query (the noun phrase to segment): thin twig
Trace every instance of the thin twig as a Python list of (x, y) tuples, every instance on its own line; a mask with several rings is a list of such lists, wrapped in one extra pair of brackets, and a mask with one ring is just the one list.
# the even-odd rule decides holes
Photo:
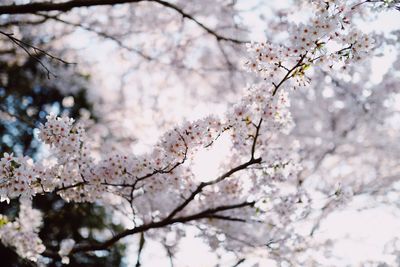
[(297, 62), (292, 68), (288, 70), (286, 74), (278, 84), (273, 83), (274, 87), (274, 89), (272, 95), (272, 96), (276, 96), (275, 95), (282, 84), (292, 77), (293, 72), (299, 67), (302, 66), (304, 58), (306, 57), (307, 53), (307, 52), (302, 55), (301, 55), (299, 60)]
[(53, 60), (55, 60), (65, 64), (77, 64), (75, 63), (71, 63), (64, 60), (58, 57), (52, 55), (42, 49), (39, 48), (19, 39), (15, 37), (13, 33), (7, 33), (0, 30), (0, 33), (8, 38), (17, 46), (24, 50), (25, 53), (36, 61), (46, 70), (48, 79), (50, 79), (51, 74), (55, 77), (58, 77), (53, 73), (52, 73), (48, 67), (44, 64), (40, 58), (41, 54)]

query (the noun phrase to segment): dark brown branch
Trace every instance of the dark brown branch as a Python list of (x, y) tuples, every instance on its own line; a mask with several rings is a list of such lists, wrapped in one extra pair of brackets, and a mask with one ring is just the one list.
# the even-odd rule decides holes
[(139, 245), (138, 253), (137, 258), (136, 267), (140, 267), (141, 265), (140, 260), (142, 251), (143, 251), (144, 246), (145, 242), (144, 233), (142, 232), (140, 236)]
[(284, 77), (277, 85), (274, 83), (273, 82), (274, 88), (274, 90), (272, 94), (274, 97), (275, 95), (282, 84), (292, 77), (293, 72), (299, 67), (302, 66), (304, 58), (306, 57), (307, 53), (307, 52), (303, 54), (305, 55), (301, 55), (300, 58), (296, 64), (290, 69), (289, 69)]
[(229, 41), (234, 43), (241, 44), (248, 43), (248, 41), (235, 39), (233, 38), (225, 37), (220, 35), (216, 32), (197, 20), (193, 16), (189, 14), (184, 12), (181, 8), (171, 3), (161, 0), (148, 0), (146, 1), (154, 2), (174, 10), (178, 13), (181, 14), (183, 18), (187, 18), (195, 23), (208, 33), (214, 36), (217, 40), (218, 41)]
[(247, 168), (252, 165), (261, 163), (262, 159), (260, 158), (255, 158), (254, 156), (255, 152), (255, 148), (258, 136), (259, 136), (259, 130), (261, 126), (262, 120), (261, 118), (259, 123), (256, 127), (256, 131), (253, 142), (252, 146), (251, 157), (249, 161), (238, 166), (234, 168), (217, 178), (213, 180), (208, 182), (204, 182), (200, 183), (196, 190), (192, 192), (190, 196), (183, 202), (173, 210), (167, 218), (168, 219), (170, 219), (174, 217), (177, 213), (181, 211), (200, 193), (201, 193), (204, 188), (210, 185), (218, 183), (223, 180), (229, 177), (235, 173), (241, 170), (243, 170)]
[(33, 14), (39, 12), (43, 12), (58, 11), (67, 12), (75, 8), (95, 6), (108, 5), (114, 5), (128, 3), (135, 3), (144, 1), (142, 0), (70, 0), (70, 1), (55, 3), (50, 1), (46, 2), (41, 2), (24, 4), (20, 5), (8, 5), (0, 6), (0, 15), (5, 14), (10, 14), (8, 15), (17, 14)]
[(262, 120), (261, 118), (258, 125), (256, 125), (256, 131), (253, 142), (251, 152), (251, 159), (254, 159), (255, 157), (255, 153), (257, 140), (260, 133), (259, 132), (261, 127), (262, 121)]
[[(214, 208), (205, 210), (198, 213), (192, 215), (174, 218), (170, 219), (166, 218), (158, 222), (153, 222), (139, 226), (135, 228), (126, 230), (121, 232), (117, 234), (113, 237), (101, 243), (93, 244), (84, 244), (75, 246), (70, 253), (73, 254), (79, 252), (93, 251), (98, 250), (104, 250), (111, 246), (118, 241), (124, 237), (138, 233), (141, 233), (151, 229), (155, 229), (160, 228), (177, 223), (184, 223), (197, 220), (208, 218), (212, 215), (219, 212), (246, 207), (250, 207), (254, 206), (255, 202), (241, 202), (243, 203), (228, 205), (221, 206)], [(44, 255), (50, 256), (55, 254), (48, 251)]]
[(38, 25), (43, 23), (47, 21), (47, 18), (42, 18), (38, 20), (11, 20), (6, 22), (2, 24), (0, 24), (0, 27), (4, 27), (15, 26), (35, 25)]
[(238, 266), (245, 261), (245, 258), (243, 258), (239, 260), (238, 261), (233, 267), (237, 267)]
[(54, 192), (57, 192), (55, 193), (62, 191), (70, 189), (88, 184), (88, 182), (80, 182), (66, 186), (62, 186), (55, 189)]
[[(136, 3), (146, 1), (156, 2), (166, 6), (165, 3), (169, 4), (169, 7), (175, 9), (173, 5), (167, 2), (159, 0), (72, 0), (64, 2), (56, 3), (51, 1), (45, 2), (40, 2), (24, 4), (19, 5), (17, 4), (6, 5), (0, 6), (0, 15), (7, 14), (11, 15), (16, 14), (32, 14), (43, 11), (47, 12), (54, 11), (58, 11), (67, 12), (75, 8), (87, 7), (94, 6), (114, 5), (130, 3)], [(382, 0), (366, 0), (352, 7), (354, 10), (356, 7), (365, 3), (374, 3), (385, 2)]]
[(192, 192), (190, 196), (182, 203), (172, 211), (168, 217), (166, 219), (168, 220), (172, 218), (179, 212), (183, 210), (199, 193), (201, 193), (204, 188), (210, 185), (215, 184), (229, 177), (238, 171), (246, 169), (247, 167), (252, 165), (261, 163), (261, 158), (255, 158), (257, 159), (252, 159), (247, 162), (240, 165), (234, 168), (222, 175), (216, 179), (208, 182), (204, 182), (200, 183), (196, 190)]
[(174, 4), (161, 0), (72, 0), (64, 2), (59, 3), (47, 2), (37, 3), (33, 3), (18, 5), (8, 5), (0, 6), (0, 15), (5, 14), (34, 14), (40, 12), (60, 11), (65, 12), (71, 11), (72, 9), (77, 8), (87, 7), (94, 6), (104, 6), (108, 5), (111, 6), (119, 4), (123, 4), (145, 2), (153, 2), (173, 10), (180, 14), (184, 18), (186, 18), (192, 21), (208, 33), (215, 37), (219, 41), (227, 41), (239, 44), (247, 43), (249, 41), (235, 39), (233, 38), (223, 36), (219, 34), (195, 18), (191, 15), (183, 11), (181, 8)]
[(206, 218), (213, 219), (219, 219), (223, 220), (239, 222), (244, 222), (242, 223), (248, 222), (245, 219), (232, 217), (228, 216), (221, 215), (215, 214), (209, 216)]
[[(241, 222), (246, 222), (246, 220), (219, 214), (218, 213), (224, 211), (246, 207), (250, 207), (254, 206), (255, 202), (243, 202), (238, 204), (224, 205), (214, 208), (207, 209), (198, 213), (186, 216), (179, 217), (175, 217), (175, 215), (185, 208), (195, 197), (195, 196), (201, 192), (204, 187), (217, 183), (229, 177), (238, 171), (243, 170), (252, 165), (261, 163), (261, 158), (254, 158), (253, 155), (249, 161), (234, 168), (212, 181), (201, 183), (198, 187), (186, 200), (170, 213), (170, 215), (158, 222), (153, 222), (120, 232), (104, 242), (95, 244), (83, 244), (77, 245), (72, 249), (71, 254), (88, 251), (101, 250), (106, 249), (124, 237), (138, 233), (143, 233), (148, 230), (153, 229), (160, 228), (177, 223), (184, 223), (204, 219), (214, 219)], [(163, 171), (171, 171), (185, 161), (187, 152), (187, 146), (184, 138), (181, 136), (186, 148), (185, 151), (183, 160), (174, 165), (170, 168), (166, 167)], [(59, 258), (57, 253), (50, 251), (45, 251), (42, 255), (53, 258)], [(84, 180), (83, 182), (57, 189), (56, 191), (67, 189), (86, 184)], [(260, 122), (253, 142), (256, 143), (259, 132), (258, 130), (261, 125), (261, 120)], [(148, 175), (141, 177), (143, 179)]]

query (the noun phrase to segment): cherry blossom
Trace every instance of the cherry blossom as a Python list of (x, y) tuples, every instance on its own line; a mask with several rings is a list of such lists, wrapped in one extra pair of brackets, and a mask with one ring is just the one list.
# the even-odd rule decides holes
[[(168, 128), (148, 151), (132, 151), (122, 145), (109, 149), (99, 135), (91, 134), (101, 127), (87, 119), (48, 115), (46, 123), (39, 128), (39, 138), (50, 154), (43, 158), (35, 159), (5, 153), (0, 160), (0, 200), (20, 199), (20, 216), (11, 222), (6, 216), (0, 217), (0, 239), (6, 245), (14, 248), (21, 257), (36, 261), (46, 249), (38, 236), (41, 223), (41, 213), (31, 207), (31, 199), (38, 195), (54, 193), (69, 202), (95, 202), (109, 206), (110, 200), (123, 204), (134, 227), (129, 228), (98, 244), (76, 244), (72, 238), (61, 242), (58, 252), (46, 251), (46, 257), (61, 257), (62, 263), (68, 264), (70, 256), (76, 253), (106, 249), (126, 236), (143, 233), (162, 243), (168, 239), (168, 246), (174, 247), (185, 234), (184, 223), (192, 223), (211, 248), (244, 253), (254, 250), (263, 250), (281, 266), (305, 266), (318, 265), (318, 259), (309, 259), (307, 251), (314, 250), (318, 253), (330, 246), (330, 241), (318, 242), (312, 239), (322, 220), (332, 212), (345, 206), (357, 196), (368, 193), (375, 194), (398, 180), (393, 170), (398, 170), (395, 156), (399, 151), (394, 127), (393, 106), (388, 97), (398, 94), (394, 88), (398, 85), (398, 70), (389, 70), (380, 84), (374, 85), (369, 81), (367, 64), (377, 51), (386, 46), (396, 47), (396, 42), (361, 30), (357, 21), (363, 14), (368, 14), (370, 1), (310, 0), (294, 4), (293, 11), (306, 10), (301, 22), (285, 21), (286, 32), (281, 31), (279, 21), (276, 25), (278, 35), (261, 42), (248, 43), (243, 68), (256, 77), (242, 90), (239, 98), (222, 114), (217, 114), (194, 120), (187, 119)], [(220, 164), (217, 175), (201, 182), (192, 168), (199, 152), (211, 149), (224, 138), (229, 140), (230, 155)], [(220, 36), (188, 15), (183, 15), (220, 41), (233, 41), (230, 35)], [(375, 154), (383, 146), (378, 137), (384, 133), (392, 151), (378, 153), (386, 160), (381, 165)], [(207, 13), (207, 9), (199, 10), (181, 1), (176, 2), (199, 14)], [(396, 7), (397, 1), (384, 1), (377, 6), (388, 8)], [(382, 176), (389, 177), (382, 185), (377, 179)], [(366, 141), (369, 135), (374, 135), (373, 141)], [(377, 125), (383, 125), (381, 129), (372, 129)], [(398, 66), (398, 57), (393, 66)]]

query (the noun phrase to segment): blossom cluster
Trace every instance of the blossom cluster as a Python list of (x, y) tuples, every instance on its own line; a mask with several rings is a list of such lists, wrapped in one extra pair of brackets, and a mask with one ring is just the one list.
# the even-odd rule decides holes
[(84, 130), (82, 126), (78, 124), (74, 126), (74, 121), (72, 118), (64, 117), (56, 117), (53, 113), (52, 115), (47, 116), (47, 120), (46, 124), (40, 127), (40, 133), (39, 138), (45, 143), (50, 145), (52, 149), (56, 152), (61, 163), (77, 158), (80, 152), (81, 148), (82, 141), (84, 141)]
[(284, 43), (274, 43), (269, 41), (258, 43), (252, 43), (248, 45), (249, 56), (245, 65), (248, 70), (257, 73), (275, 87), (280, 86), (280, 81), (289, 78), (295, 78), (287, 84), (293, 87), (300, 86), (305, 86), (310, 81), (305, 72), (313, 65), (326, 68), (339, 67), (344, 67), (352, 62), (360, 61), (366, 58), (374, 45), (374, 39), (370, 36), (363, 33), (350, 22), (353, 18), (357, 10), (353, 9), (350, 3), (346, 3), (341, 1), (312, 1), (316, 16), (312, 17), (308, 22), (299, 24), (291, 23), (288, 28), (288, 37)]
[(4, 215), (0, 219), (0, 239), (2, 243), (15, 249), (19, 256), (28, 259), (32, 261), (36, 261), (41, 253), (46, 249), (38, 235), (42, 220), (42, 215), (37, 209), (33, 209), (30, 200), (20, 200), (20, 209), (18, 218), (14, 221), (9, 221)]
[(0, 159), (0, 169), (2, 170), (0, 174), (0, 198), (5, 200), (11, 198), (16, 198), (20, 196), (24, 198), (30, 198), (34, 193), (34, 188), (37, 176), (37, 171), (34, 166), (31, 158), (25, 157), (16, 157), (12, 154), (4, 153), (4, 157)]
[[(40, 226), (40, 215), (35, 211), (27, 208), (25, 201), (35, 195), (55, 192), (67, 201), (88, 202), (103, 200), (110, 195), (123, 198), (129, 203), (135, 222), (148, 223), (166, 218), (187, 199), (191, 201), (177, 211), (179, 216), (187, 216), (223, 206), (229, 203), (245, 203), (241, 208), (225, 210), (201, 219), (202, 229), (211, 246), (225, 246), (229, 249), (240, 247), (238, 240), (242, 238), (253, 244), (261, 246), (267, 241), (285, 246), (284, 241), (290, 240), (297, 245), (302, 241), (291, 233), (291, 223), (302, 217), (310, 211), (310, 197), (293, 178), (301, 170), (297, 143), (286, 136), (294, 126), (290, 106), (289, 88), (308, 83), (306, 71), (312, 65), (331, 68), (335, 64), (339, 65), (363, 59), (373, 46), (372, 38), (351, 27), (350, 21), (355, 11), (343, 1), (311, 1), (318, 16), (305, 24), (294, 24), (289, 27), (289, 37), (287, 43), (277, 44), (270, 42), (250, 44), (247, 68), (261, 75), (266, 81), (249, 87), (239, 102), (227, 111), (223, 117), (210, 116), (203, 119), (184, 123), (165, 133), (149, 153), (136, 155), (112, 151), (95, 158), (84, 126), (67, 117), (48, 116), (45, 124), (40, 127), (39, 138), (50, 147), (51, 158), (36, 162), (27, 157), (15, 157), (6, 153), (0, 160), (0, 195), (1, 199), (22, 197), (20, 217), (13, 222), (7, 222), (0, 227), (0, 239), (7, 245), (16, 247), (18, 255), (35, 261), (44, 248), (37, 234)], [(191, 165), (198, 150), (210, 148), (223, 135), (228, 135), (232, 144), (232, 156), (221, 164), (221, 175), (208, 183), (201, 183), (195, 177)], [(75, 244), (73, 240), (62, 241), (59, 253), (65, 263)], [(346, 189), (336, 192), (341, 203), (350, 199), (352, 192)], [(235, 169), (248, 162), (245, 173), (236, 174)], [(331, 45), (340, 47), (332, 50)], [(252, 222), (243, 225), (238, 222)], [(35, 246), (27, 246), (27, 241)], [(198, 189), (197, 196), (192, 195)]]
[[(263, 138), (268, 138), (284, 129), (291, 124), (291, 117), (288, 111), (289, 101), (285, 92), (280, 92), (277, 98), (273, 98), (266, 87), (256, 86), (249, 89), (242, 101), (226, 113), (226, 119), (210, 117), (192, 122), (188, 122), (164, 134), (160, 141), (150, 153), (137, 156), (112, 153), (97, 162), (90, 156), (90, 149), (86, 144), (87, 139), (84, 128), (69, 118), (49, 115), (46, 122), (40, 129), (40, 137), (53, 151), (53, 160), (34, 163), (32, 159), (15, 157), (5, 154), (1, 161), (3, 168), (1, 194), (3, 198), (15, 198), (19, 196), (31, 197), (36, 194), (55, 191), (67, 201), (92, 201), (100, 199), (108, 193), (121, 196), (129, 200), (138, 214), (144, 221), (151, 220), (156, 213), (159, 217), (167, 216), (182, 200), (181, 195), (187, 195), (199, 185), (187, 163), (200, 148), (212, 145), (220, 135), (230, 132), (234, 149), (238, 152), (237, 160), (248, 158), (251, 146), (261, 131)], [(190, 206), (186, 213), (195, 212), (208, 203), (223, 204), (224, 199), (209, 193), (213, 191), (229, 197), (241, 195), (230, 200), (247, 200), (248, 190), (242, 190), (243, 182), (239, 181), (226, 180), (204, 192), (204, 200)], [(262, 152), (267, 144), (261, 137), (257, 144)], [(263, 154), (266, 161), (273, 154), (271, 148), (268, 153)], [(277, 155), (282, 151), (277, 150)]]

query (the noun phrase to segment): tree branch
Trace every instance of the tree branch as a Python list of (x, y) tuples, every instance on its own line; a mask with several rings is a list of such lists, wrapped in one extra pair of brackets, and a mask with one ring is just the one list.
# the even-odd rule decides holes
[(245, 258), (242, 258), (239, 260), (238, 261), (233, 267), (237, 267), (238, 266), (246, 260)]
[(181, 8), (171, 3), (161, 0), (148, 0), (146, 1), (154, 2), (174, 10), (178, 13), (182, 15), (183, 18), (187, 18), (195, 23), (203, 29), (208, 33), (214, 36), (217, 40), (218, 41), (229, 41), (234, 43), (241, 44), (248, 43), (248, 41), (235, 39), (233, 38), (225, 37), (220, 35), (216, 32), (197, 20), (193, 16), (189, 14), (184, 12)]
[(16, 14), (34, 14), (40, 12), (60, 11), (64, 12), (68, 12), (75, 8), (78, 8), (94, 6), (104, 6), (108, 5), (111, 6), (119, 4), (123, 4), (145, 2), (151, 2), (156, 3), (165, 7), (173, 10), (180, 14), (184, 18), (186, 18), (192, 21), (208, 33), (215, 37), (217, 41), (227, 41), (232, 42), (238, 44), (243, 44), (249, 42), (244, 40), (240, 40), (233, 38), (223, 36), (218, 33), (199, 21), (191, 15), (183, 11), (181, 8), (174, 4), (161, 0), (71, 0), (66, 2), (56, 3), (51, 2), (33, 3), (17, 5), (8, 5), (0, 6), (0, 15), (7, 14), (11, 15)]
[[(192, 221), (197, 220), (208, 218), (212, 215), (219, 212), (235, 209), (246, 207), (250, 207), (254, 206), (255, 202), (254, 201), (250, 202), (245, 201), (241, 203), (229, 205), (220, 206), (215, 208), (205, 210), (198, 213), (187, 216), (179, 217), (170, 219), (166, 218), (162, 220), (157, 222), (153, 222), (136, 227), (132, 229), (128, 229), (117, 234), (111, 238), (101, 243), (93, 244), (85, 244), (77, 245), (71, 250), (71, 254), (82, 252), (92, 251), (99, 250), (104, 250), (126, 236), (132, 235), (137, 233), (141, 233), (151, 229), (155, 229), (160, 228), (177, 223), (184, 223)], [(49, 251), (43, 253), (44, 256), (52, 257), (52, 258), (59, 254)], [(221, 217), (214, 217), (217, 219), (225, 219)]]
[(13, 15), (14, 14), (33, 14), (39, 12), (43, 12), (58, 11), (67, 12), (75, 8), (95, 6), (110, 5), (114, 5), (128, 3), (135, 3), (145, 1), (143, 0), (70, 0), (70, 1), (55, 3), (51, 1), (45, 2), (40, 2), (32, 3), (17, 5), (16, 4), (0, 6), (0, 15), (5, 14)]
[(273, 84), (275, 88), (272, 94), (272, 96), (276, 96), (275, 95), (282, 84), (292, 77), (293, 72), (299, 67), (302, 66), (304, 58), (306, 57), (307, 53), (307, 52), (303, 54), (305, 55), (301, 55), (300, 58), (296, 64), (290, 69), (289, 69), (284, 77), (277, 85), (274, 82)]
[(120, 47), (130, 52), (136, 53), (145, 59), (150, 61), (151, 60), (155, 60), (155, 58), (151, 57), (152, 56), (146, 54), (139, 50), (129, 46), (125, 45), (122, 41), (115, 37), (104, 32), (93, 29), (88, 26), (81, 24), (68, 21), (67, 21), (56, 16), (50, 16), (46, 14), (35, 14), (37, 15), (49, 19), (71, 26), (81, 28), (89, 32), (91, 32), (97, 35), (102, 38), (110, 40), (114, 42)]
[(252, 159), (247, 162), (240, 165), (234, 168), (217, 178), (211, 181), (207, 182), (203, 182), (199, 184), (195, 191), (193, 191), (191, 195), (182, 203), (171, 212), (169, 216), (166, 217), (167, 220), (172, 219), (176, 214), (184, 209), (199, 193), (201, 193), (204, 188), (210, 185), (215, 184), (229, 177), (238, 171), (246, 169), (247, 167), (252, 165), (261, 163), (261, 158), (255, 158), (257, 159)]
[(261, 118), (258, 125), (256, 125), (256, 131), (253, 142), (251, 152), (251, 159), (254, 159), (255, 157), (255, 153), (257, 140), (260, 133), (259, 132), (263, 120)]
[(140, 267), (141, 265), (140, 260), (142, 251), (144, 247), (145, 241), (145, 240), (144, 236), (143, 231), (140, 236), (139, 245), (138, 253), (137, 258), (136, 267)]
[(47, 76), (50, 80), (50, 75), (52, 75), (56, 78), (56, 75), (52, 73), (46, 65), (41, 61), (40, 56), (43, 55), (51, 59), (52, 60), (56, 60), (62, 63), (67, 64), (74, 64), (76, 63), (71, 63), (64, 60), (58, 57), (54, 56), (43, 50), (30, 44), (15, 37), (13, 33), (7, 33), (0, 30), (0, 34), (5, 36), (9, 39), (17, 46), (24, 50), (27, 55), (32, 58), (36, 61), (45, 69), (47, 73)]
[(207, 182), (203, 182), (199, 184), (199, 185), (186, 200), (173, 210), (167, 218), (168, 219), (169, 219), (173, 218), (176, 214), (184, 209), (196, 196), (197, 195), (202, 192), (203, 188), (204, 188), (210, 185), (215, 184), (229, 177), (233, 174), (241, 170), (243, 170), (252, 165), (261, 163), (262, 159), (260, 158), (255, 158), (254, 156), (255, 152), (255, 148), (258, 136), (259, 136), (259, 130), (261, 126), (262, 122), (262, 118), (259, 123), (256, 127), (256, 131), (253, 142), (252, 147), (251, 153), (251, 157), (249, 161), (238, 166), (234, 168), (217, 178), (211, 181)]

